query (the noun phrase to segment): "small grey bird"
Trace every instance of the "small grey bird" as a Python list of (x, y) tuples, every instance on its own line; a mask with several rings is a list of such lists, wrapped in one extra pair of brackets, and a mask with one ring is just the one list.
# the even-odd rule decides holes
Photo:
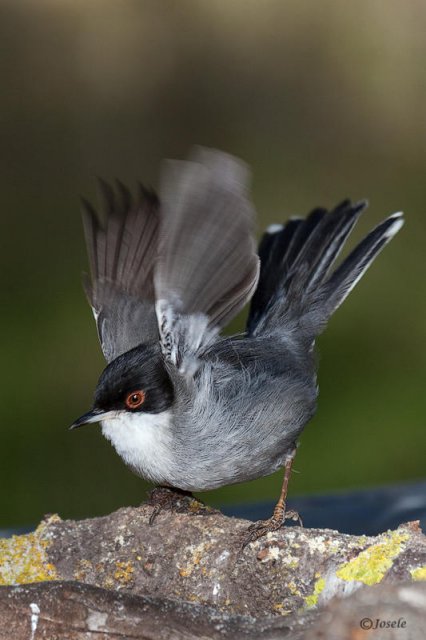
[[(317, 207), (306, 219), (291, 219), (284, 225), (272, 225), (263, 236), (257, 254), (253, 236), (254, 211), (249, 196), (249, 177), (246, 165), (229, 154), (197, 147), (187, 161), (165, 161), (158, 196), (142, 187), (136, 200), (120, 182), (116, 193), (103, 181), (104, 217), (102, 223), (89, 203), (84, 202), (84, 225), (92, 278), (85, 287), (95, 317), (101, 346), (108, 364), (99, 379), (92, 409), (70, 427), (101, 421), (103, 435), (109, 439), (126, 464), (138, 475), (153, 483), (183, 491), (204, 491), (265, 476), (284, 467), (285, 473), (281, 496), (270, 520), (252, 525), (247, 542), (281, 526), (292, 513), (286, 512), (287, 489), (298, 438), (316, 410), (317, 388), (314, 343), (328, 321), (387, 242), (396, 234), (403, 224), (402, 213), (392, 215), (372, 230), (335, 270), (332, 266), (367, 203), (352, 204), (347, 199), (330, 212)], [(251, 300), (246, 332), (230, 337), (219, 336), (222, 328)]]

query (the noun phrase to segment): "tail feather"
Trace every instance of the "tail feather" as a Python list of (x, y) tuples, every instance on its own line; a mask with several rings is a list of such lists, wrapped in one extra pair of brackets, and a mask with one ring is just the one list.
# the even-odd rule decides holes
[(317, 299), (322, 300), (321, 313), (323, 317), (318, 319), (324, 325), (332, 314), (343, 302), (358, 282), (378, 254), (400, 229), (404, 222), (402, 213), (398, 212), (390, 216), (371, 231), (355, 248), (318, 291)]
[[(336, 207), (329, 215), (323, 210), (318, 210), (322, 213), (321, 217), (317, 216), (317, 220), (313, 232), (309, 233), (308, 237), (299, 250), (298, 254), (289, 267), (287, 276), (283, 287), (288, 290), (294, 282), (298, 289), (302, 291), (305, 296), (320, 283), (322, 282), (328, 271), (342, 249), (348, 237), (365, 206), (364, 201), (353, 206), (346, 200)], [(311, 213), (306, 222), (310, 223)]]
[(258, 287), (253, 298), (247, 325), (247, 332), (254, 335), (298, 331), (310, 341), (322, 331), (331, 315), (340, 305), (384, 246), (403, 225), (402, 214), (395, 214), (380, 224), (363, 240), (330, 276), (330, 271), (366, 205), (364, 201), (353, 205), (346, 199), (330, 213), (323, 209), (316, 209), (304, 220), (291, 220), (284, 226), (275, 225), (263, 236), (259, 248), (259, 255), (261, 259), (261, 269)]
[(347, 239), (355, 225), (359, 217), (366, 206), (366, 202), (361, 202), (352, 206), (350, 202), (346, 201), (328, 215), (324, 217), (315, 235), (310, 238), (304, 251), (304, 255), (300, 257), (300, 264), (304, 261), (309, 265), (308, 275), (305, 284), (306, 295), (313, 290), (324, 278), (342, 250)]
[(276, 272), (281, 269), (283, 260), (297, 229), (304, 222), (300, 219), (292, 219), (285, 225), (271, 225), (261, 239), (258, 250), (261, 266), (258, 284), (252, 299), (250, 309), (248, 321), (248, 329), (249, 331), (256, 326), (268, 303), (273, 297), (276, 287), (276, 282), (280, 279), (280, 275)]
[(291, 276), (294, 267), (301, 262), (306, 251), (309, 247), (313, 238), (315, 238), (318, 230), (325, 219), (327, 211), (321, 208), (315, 208), (308, 216), (305, 220), (301, 220), (287, 248), (283, 257), (282, 267), (283, 275), (287, 278)]
[(276, 295), (279, 287), (289, 289), (293, 274), (293, 266), (305, 246), (307, 241), (321, 222), (327, 211), (321, 208), (315, 208), (306, 219), (298, 218), (292, 218), (284, 225), (271, 225), (261, 240), (258, 252), (261, 264), (258, 286), (252, 299), (247, 324), (248, 333), (253, 333), (257, 325), (265, 315), (265, 310), (270, 306)]

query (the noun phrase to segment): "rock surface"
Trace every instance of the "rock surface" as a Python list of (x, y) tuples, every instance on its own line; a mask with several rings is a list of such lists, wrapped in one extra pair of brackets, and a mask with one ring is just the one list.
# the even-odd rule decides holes
[[(364, 638), (369, 631), (360, 626), (363, 619), (392, 621), (406, 615), (406, 626), (372, 629), (376, 638), (418, 638), (419, 620), (426, 620), (426, 584), (418, 581), (426, 580), (426, 539), (415, 522), (376, 537), (352, 536), (332, 531), (292, 527), (270, 534), (240, 551), (242, 535), (249, 524), (203, 507), (194, 500), (186, 499), (181, 506), (187, 512), (163, 511), (150, 527), (151, 505), (121, 509), (109, 516), (81, 521), (63, 521), (55, 515), (45, 519), (34, 533), (0, 541), (0, 600), (0, 637), (19, 640), (92, 638), (292, 638)], [(331, 619), (333, 623), (333, 636), (328, 625)]]

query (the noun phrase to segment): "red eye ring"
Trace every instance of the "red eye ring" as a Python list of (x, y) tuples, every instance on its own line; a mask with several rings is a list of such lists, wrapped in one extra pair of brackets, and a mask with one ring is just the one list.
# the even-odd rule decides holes
[(126, 397), (125, 404), (128, 409), (136, 409), (140, 407), (144, 403), (145, 399), (145, 392), (142, 390), (138, 390), (132, 392)]

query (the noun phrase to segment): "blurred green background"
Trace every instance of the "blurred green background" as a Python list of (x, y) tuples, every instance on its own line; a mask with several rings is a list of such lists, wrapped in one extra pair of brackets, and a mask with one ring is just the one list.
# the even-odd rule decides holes
[[(89, 407), (97, 377), (104, 365), (92, 317), (79, 282), (86, 265), (77, 195), (96, 196), (95, 175), (155, 185), (162, 157), (183, 157), (193, 143), (218, 147), (244, 158), (253, 169), (253, 196), (259, 215), (259, 230), (292, 214), (304, 214), (316, 205), (331, 206), (345, 197), (370, 199), (370, 207), (355, 233), (355, 240), (388, 214), (404, 208), (407, 226), (384, 252), (333, 319), (320, 342), (320, 410), (303, 435), (290, 488), (293, 495), (403, 481), (425, 477), (426, 264), (425, 260), (426, 202), (426, 3), (419, 1), (372, 0), (368, 2), (256, 0), (210, 1), (17, 0), (0, 3), (1, 133), (1, 378), (0, 527), (35, 523), (45, 512), (58, 512), (65, 518), (100, 514), (144, 500), (147, 485), (128, 471), (95, 425), (72, 433), (66, 427)], [(282, 474), (203, 495), (212, 504), (272, 499), (279, 495)], [(242, 329), (242, 320), (231, 328)]]

